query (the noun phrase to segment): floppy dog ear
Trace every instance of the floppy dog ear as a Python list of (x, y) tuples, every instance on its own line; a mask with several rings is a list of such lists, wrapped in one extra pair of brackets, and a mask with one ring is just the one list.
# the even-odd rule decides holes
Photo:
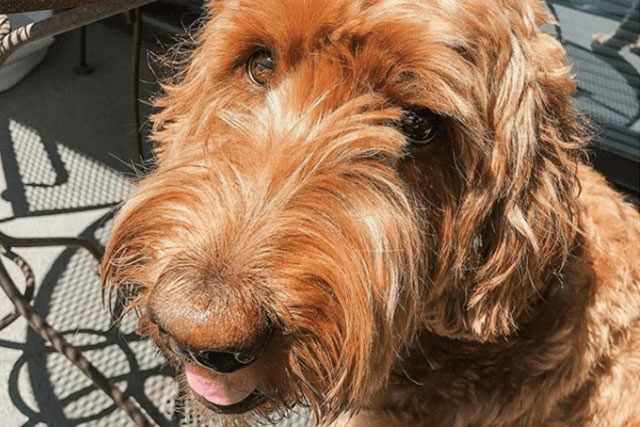
[(465, 125), (452, 125), (449, 135), (452, 142), (447, 175), (437, 179), (453, 181), (441, 187), (439, 205), (431, 208), (437, 223), (431, 231), (433, 246), (430, 277), (434, 279), (426, 300), (423, 320), (428, 328), (442, 335), (482, 341), (492, 340), (515, 332), (550, 284), (560, 282), (565, 262), (575, 246), (578, 185), (576, 177), (579, 155), (584, 142), (584, 129), (571, 101), (574, 86), (562, 46), (552, 37), (540, 31), (539, 26), (551, 18), (540, 4), (524, 2), (524, 7), (516, 7), (514, 2), (504, 1), (513, 7), (508, 11), (490, 16), (491, 11), (485, 12), (489, 20), (504, 20), (477, 28), (478, 38), (466, 53), (477, 74), (486, 79), (476, 93), (477, 117), (464, 118)]

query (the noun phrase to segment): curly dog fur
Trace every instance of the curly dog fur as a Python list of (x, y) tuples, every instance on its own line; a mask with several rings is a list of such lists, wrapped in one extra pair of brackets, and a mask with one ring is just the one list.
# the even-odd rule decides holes
[(552, 20), (543, 5), (533, 0), (220, 0), (209, 3), (209, 20), (198, 34), (186, 65), (165, 85), (153, 123), (157, 169), (139, 183), (117, 217), (103, 265), (104, 293), (124, 298), (139, 315), (139, 331), (152, 339), (175, 368), (186, 401), (207, 419), (237, 426), (275, 417), (300, 404), (310, 406), (319, 424), (461, 426), (640, 426), (640, 219), (636, 210), (580, 159), (589, 136), (570, 98), (575, 88), (562, 46), (539, 28)]

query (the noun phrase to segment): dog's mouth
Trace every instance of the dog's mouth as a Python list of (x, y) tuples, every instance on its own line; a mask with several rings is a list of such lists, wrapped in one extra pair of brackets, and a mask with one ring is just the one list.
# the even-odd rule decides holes
[(184, 371), (188, 383), (197, 401), (216, 413), (225, 414), (238, 414), (250, 411), (266, 401), (266, 396), (257, 389), (255, 382), (250, 375), (241, 371), (228, 374), (220, 374), (193, 363), (186, 363)]

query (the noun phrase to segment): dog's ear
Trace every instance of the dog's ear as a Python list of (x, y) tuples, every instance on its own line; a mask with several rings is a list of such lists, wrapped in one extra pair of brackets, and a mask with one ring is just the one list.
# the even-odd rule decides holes
[[(434, 235), (430, 276), (433, 281), (425, 306), (424, 319), (426, 326), (439, 334), (473, 340), (488, 341), (514, 333), (523, 324), (534, 305), (542, 298), (549, 284), (561, 281), (563, 267), (575, 246), (577, 231), (577, 197), (579, 190), (576, 176), (580, 152), (584, 144), (584, 127), (572, 104), (571, 96), (575, 89), (562, 45), (538, 28), (552, 19), (539, 3), (506, 1), (511, 9), (486, 13), (486, 18), (492, 25), (479, 25), (477, 39), (464, 54), (484, 80), (476, 91), (477, 116), (464, 118), (450, 128), (451, 150), (447, 171), (436, 179), (450, 182), (435, 190), (441, 199), (431, 208), (437, 224), (430, 234)], [(489, 9), (503, 6), (486, 4)]]

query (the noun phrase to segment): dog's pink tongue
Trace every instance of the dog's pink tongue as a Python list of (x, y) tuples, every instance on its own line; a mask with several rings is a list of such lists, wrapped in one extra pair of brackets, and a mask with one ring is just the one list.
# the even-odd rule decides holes
[(255, 390), (256, 384), (251, 380), (250, 376), (239, 373), (229, 374), (218, 374), (194, 364), (187, 363), (185, 367), (185, 372), (188, 383), (194, 391), (207, 400), (217, 405), (226, 406), (234, 404), (243, 400)]

